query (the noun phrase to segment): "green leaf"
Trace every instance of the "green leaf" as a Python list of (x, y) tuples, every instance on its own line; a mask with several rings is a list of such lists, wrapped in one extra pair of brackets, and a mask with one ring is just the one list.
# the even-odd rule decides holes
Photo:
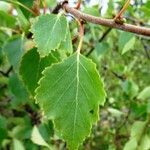
[(142, 140), (139, 147), (139, 150), (149, 150), (150, 148), (150, 137), (146, 134), (142, 137), (141, 141)]
[(148, 101), (147, 104), (147, 112), (149, 115), (150, 111), (150, 101)]
[(47, 142), (46, 144), (46, 142), (41, 135), (36, 125), (35, 127), (34, 125), (31, 137), (32, 142), (38, 145), (45, 146), (49, 148), (50, 150), (50, 146), (49, 146)]
[(8, 38), (7, 32), (6, 34), (4, 31), (0, 31), (0, 49), (2, 49), (4, 43)]
[(46, 2), (47, 6), (52, 7), (52, 8), (56, 6), (57, 4), (57, 0), (46, 0)]
[(131, 131), (131, 138), (134, 138), (138, 141), (140, 138), (143, 132), (145, 126), (145, 122), (140, 121), (136, 121), (132, 126)]
[(0, 115), (0, 144), (1, 146), (1, 142), (7, 137), (7, 122), (5, 117), (4, 119), (4, 117)]
[(123, 114), (124, 113), (114, 108), (108, 108), (108, 112), (112, 114), (112, 116), (119, 118), (119, 116), (120, 118)]
[(84, 13), (89, 14), (94, 16), (98, 16), (96, 17), (100, 16), (99, 7), (97, 4), (96, 6), (90, 7), (85, 7), (84, 9)]
[(11, 102), (13, 106), (21, 105), (25, 104), (28, 100), (29, 99), (29, 95), (23, 84), (18, 77), (17, 74), (14, 74), (10, 76), (9, 81), (9, 89), (10, 89), (13, 96), (12, 100)]
[(123, 90), (131, 99), (138, 95), (138, 93), (139, 89), (137, 85), (134, 81), (130, 79), (131, 80), (125, 80), (122, 84), (122, 88)]
[(31, 29), (32, 33), (33, 31), (33, 36), (38, 48), (38, 50), (41, 56), (45, 56), (48, 55), (51, 50), (54, 50), (60, 47), (61, 42), (65, 40), (67, 31), (67, 21), (65, 17), (60, 14), (56, 15), (52, 14), (50, 15), (46, 14), (48, 15), (43, 15), (37, 18), (37, 19), (33, 25)]
[[(26, 1), (28, 0), (17, 0), (25, 6), (31, 9), (33, 8), (34, 0)], [(20, 9), (25, 17), (28, 18), (32, 16), (32, 14), (28, 12), (30, 11), (27, 10), (22, 7), (20, 7)]]
[(150, 6), (149, 8), (150, 4), (150, 1), (147, 1), (144, 5), (140, 7), (140, 12), (141, 10), (144, 14), (144, 18), (149, 19), (150, 13)]
[(126, 32), (121, 32), (119, 39), (119, 48), (122, 52), (122, 54), (124, 54), (130, 50), (132, 50), (134, 47), (135, 42), (136, 38), (135, 38), (134, 34)]
[(61, 50), (63, 50), (70, 54), (74, 53), (73, 52), (73, 49), (71, 35), (70, 30), (68, 25), (67, 29), (68, 27), (67, 31), (66, 38), (64, 42), (63, 40), (59, 48)]
[(13, 36), (7, 40), (3, 48), (4, 53), (5, 52), (10, 63), (14, 68), (16, 71), (18, 70), (20, 61), (22, 56), (24, 52), (24, 41), (23, 37), (16, 35), (18, 36)]
[(52, 65), (50, 64), (55, 63), (59, 61), (60, 60), (59, 57), (58, 53), (53, 51), (47, 56), (43, 58), (40, 58), (39, 53), (38, 53), (36, 48), (34, 48), (30, 50), (23, 56), (20, 67), (19, 72), (25, 85), (29, 91), (30, 91), (32, 95), (34, 95), (34, 91), (36, 87), (37, 89), (38, 82), (42, 75), (41, 73), (46, 67)]
[(0, 127), (5, 128), (6, 128), (7, 122), (5, 117), (4, 119), (4, 117), (0, 115)]
[(150, 98), (150, 86), (148, 87), (147, 87), (140, 92), (138, 96), (138, 99), (140, 99), (144, 100)]
[(125, 146), (123, 150), (137, 150), (137, 142), (135, 138), (134, 138), (130, 140), (125, 144)]
[(46, 140), (44, 141), (50, 142), (51, 137), (53, 137), (54, 133), (53, 124), (51, 120), (44, 120), (46, 121), (42, 121), (42, 122), (38, 127), (39, 131), (44, 139)]
[(20, 27), (24, 29), (22, 30), (28, 31), (30, 26), (30, 24), (28, 20), (24, 15), (22, 11), (19, 7), (16, 7), (16, 10), (18, 14), (17, 16), (19, 23)]
[(17, 139), (13, 139), (13, 147), (14, 145), (13, 150), (25, 150), (25, 148), (21, 141)]
[(101, 56), (106, 53), (109, 49), (109, 44), (105, 42), (100, 42), (102, 43), (97, 43), (95, 47), (95, 50), (98, 57)]
[(10, 28), (15, 26), (16, 20), (14, 16), (10, 15), (9, 14), (5, 12), (0, 10), (0, 26), (6, 27), (10, 27)]
[(39, 81), (39, 86), (36, 91), (36, 102), (40, 105), (46, 116), (54, 121), (55, 128), (56, 128), (64, 140), (66, 140), (69, 149), (74, 150), (78, 148), (78, 147), (89, 134), (93, 124), (98, 120), (99, 115), (99, 105), (103, 105), (105, 100), (105, 93), (103, 88), (103, 84), (96, 70), (96, 67), (93, 62), (81, 55), (75, 54), (69, 57), (61, 63), (55, 64), (50, 67), (46, 68), (43, 73), (44, 74), (43, 78)]
[(144, 133), (145, 128), (146, 124), (146, 122), (138, 121), (137, 121), (132, 125), (130, 139), (125, 145), (124, 150), (146, 150), (150, 149), (148, 148), (150, 145), (149, 143), (148, 145), (149, 140), (150, 140), (148, 136), (147, 135), (143, 135)]
[(10, 10), (11, 6), (9, 3), (2, 1), (0, 1), (0, 10), (6, 12), (8, 12)]
[(2, 50), (3, 48), (4, 43), (8, 38), (8, 36), (5, 32), (1, 31), (0, 31), (0, 67), (2, 65), (4, 58), (4, 54)]

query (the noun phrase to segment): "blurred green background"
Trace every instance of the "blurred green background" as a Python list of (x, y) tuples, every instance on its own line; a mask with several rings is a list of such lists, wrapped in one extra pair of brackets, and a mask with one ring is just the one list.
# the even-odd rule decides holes
[[(82, 49), (82, 53), (93, 60), (97, 64), (97, 68), (99, 71), (104, 82), (107, 95), (107, 99), (105, 105), (100, 110), (100, 121), (94, 126), (90, 137), (85, 140), (84, 144), (79, 148), (82, 150), (150, 150), (150, 37), (146, 37), (109, 28), (89, 23), (86, 23), (84, 41)], [(20, 78), (18, 70), (22, 56), (35, 45), (34, 44), (30, 31), (30, 27), (33, 21), (34, 17), (29, 11), (20, 5), (20, 4), (36, 12), (35, 7), (35, 1), (31, 0), (8, 0), (0, 1), (0, 150), (44, 150), (48, 149), (57, 150), (66, 150), (66, 143), (59, 139), (56, 132), (53, 127), (53, 123), (45, 118), (39, 108), (35, 103), (34, 99), (30, 95)], [(113, 18), (123, 5), (125, 1), (121, 0), (95, 1), (86, 0), (88, 1), (83, 1), (81, 8), (83, 12), (96, 16), (99, 16), (107, 18)], [(150, 0), (133, 0), (124, 15), (128, 23), (143, 26), (150, 27)], [(68, 16), (72, 39), (78, 35), (78, 27), (76, 22), (72, 17)], [(56, 7), (57, 3), (55, 0), (46, 0), (47, 12), (48, 14)], [(42, 1), (40, 5), (40, 13), (43, 14), (43, 8)], [(73, 45), (75, 51), (77, 47), (77, 43), (73, 39)], [(67, 54), (61, 54), (63, 60)], [(74, 4), (71, 0), (71, 5), (75, 5)]]

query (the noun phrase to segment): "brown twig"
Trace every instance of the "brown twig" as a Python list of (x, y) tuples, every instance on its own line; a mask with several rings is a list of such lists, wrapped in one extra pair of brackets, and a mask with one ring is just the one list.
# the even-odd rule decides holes
[(62, 4), (60, 3), (58, 3), (54, 9), (52, 11), (53, 14), (58, 14), (59, 10), (62, 8)]
[(39, 16), (40, 14), (40, 0), (35, 0), (33, 3), (32, 10), (34, 13), (35, 14), (37, 15), (35, 16)]
[(65, 2), (59, 2), (56, 6), (52, 11), (51, 13), (56, 14), (58, 14), (60, 9), (62, 8), (64, 4), (68, 4), (68, 0), (63, 1)]
[(46, 14), (47, 4), (46, 5), (46, 0), (44, 0), (43, 3), (43, 14)]
[(71, 7), (66, 3), (64, 3), (63, 8), (69, 13), (70, 13), (76, 17), (76, 18), (84, 20), (88, 22), (91, 22), (92, 23), (101, 25), (109, 27), (114, 28), (125, 31), (135, 33), (140, 35), (149, 36), (150, 36), (150, 28), (142, 27), (134, 25), (123, 23), (125, 24), (119, 24), (114, 21), (114, 19), (106, 19), (99, 17), (97, 17), (83, 13), (78, 10)]
[(84, 31), (84, 22), (81, 20), (78, 21), (80, 27), (79, 32), (79, 37), (80, 39), (78, 47), (77, 52), (80, 53), (83, 41)]
[(82, 0), (78, 0), (77, 4), (75, 8), (76, 9), (80, 9), (81, 3)]

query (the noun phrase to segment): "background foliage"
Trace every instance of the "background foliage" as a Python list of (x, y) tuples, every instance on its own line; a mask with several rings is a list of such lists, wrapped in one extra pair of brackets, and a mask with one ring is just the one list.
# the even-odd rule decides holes
[[(101, 120), (94, 126), (90, 137), (85, 140), (83, 145), (78, 149), (95, 150), (150, 150), (150, 130), (149, 126), (150, 120), (150, 42), (149, 37), (145, 37), (96, 25), (90, 23), (86, 23), (84, 41), (82, 49), (82, 54), (90, 58), (95, 62), (104, 82), (107, 95), (106, 103), (101, 109), (99, 113)], [(16, 150), (33, 149), (54, 149), (62, 150), (66, 149), (66, 143), (58, 138), (58, 134), (54, 130), (52, 122), (43, 117), (43, 115), (38, 106), (35, 102), (33, 96), (35, 87), (38, 82), (29, 77), (27, 80), (31, 80), (32, 84), (28, 88), (32, 90), (31, 94), (24, 85), (20, 77), (19, 73), (20, 64), (25, 59), (29, 59), (29, 64), (23, 64), (29, 68), (33, 58), (30, 58), (30, 53), (35, 53), (36, 60), (39, 65), (47, 66), (50, 64), (49, 59), (54, 60), (51, 62), (57, 62), (65, 58), (70, 51), (63, 51), (53, 52), (55, 57), (49, 56), (43, 58), (43, 60), (39, 58), (39, 54), (33, 49), (28, 53), (29, 50), (35, 46), (30, 29), (35, 17), (34, 15), (16, 3), (19, 2), (37, 14), (39, 13), (36, 6), (35, 2), (23, 0), (13, 1), (14, 0), (5, 2), (0, 0), (0, 149), (12, 149)], [(150, 14), (150, 0), (134, 0), (125, 14), (128, 23), (150, 27), (150, 22), (149, 18)], [(115, 14), (119, 11), (124, 2), (121, 0), (110, 0), (102, 5), (102, 2), (93, 5), (89, 0), (83, 2), (82, 11), (95, 16), (102, 16), (108, 18), (113, 18)], [(78, 42), (76, 42), (75, 38), (78, 34), (78, 27), (76, 22), (72, 17), (68, 16), (68, 21), (70, 26), (71, 36), (73, 40), (73, 51), (77, 49)], [(51, 12), (57, 3), (55, 0), (47, 0), (46, 3), (48, 8), (47, 12)], [(71, 45), (66, 46), (63, 42), (61, 49), (68, 47), (72, 51)], [(35, 76), (41, 74), (34, 69), (32, 75)], [(104, 4), (109, 6), (104, 13)], [(41, 2), (41, 15), (43, 12), (43, 6)], [(24, 70), (24, 65), (20, 70)]]

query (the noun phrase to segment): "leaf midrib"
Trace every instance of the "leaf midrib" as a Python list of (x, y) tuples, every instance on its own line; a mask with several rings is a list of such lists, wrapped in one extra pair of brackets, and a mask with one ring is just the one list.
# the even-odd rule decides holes
[(76, 62), (77, 60), (76, 66), (77, 64), (76, 69), (77, 67), (76, 72), (76, 80), (77, 78), (76, 83), (76, 88), (77, 86), (76, 91), (75, 105), (75, 113), (74, 117), (73, 130), (73, 139), (74, 141), (75, 127), (77, 117), (77, 113), (78, 101), (79, 87), (80, 78), (79, 77), (79, 68), (80, 70), (79, 66), (80, 60), (80, 55), (78, 51), (77, 53), (77, 58)]

